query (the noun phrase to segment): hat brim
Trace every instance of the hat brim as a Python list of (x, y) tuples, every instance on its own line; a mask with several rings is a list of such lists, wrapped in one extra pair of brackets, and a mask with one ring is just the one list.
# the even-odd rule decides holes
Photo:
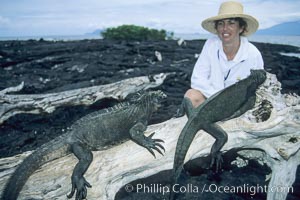
[(247, 29), (243, 34), (243, 36), (248, 36), (256, 32), (259, 26), (259, 24), (257, 20), (253, 17), (249, 15), (245, 14), (223, 14), (213, 17), (211, 17), (207, 19), (202, 22), (202, 27), (206, 30), (214, 34), (218, 34), (217, 33), (215, 26), (215, 21), (224, 19), (229, 18), (235, 18), (239, 17), (243, 19), (244, 19), (247, 24)]

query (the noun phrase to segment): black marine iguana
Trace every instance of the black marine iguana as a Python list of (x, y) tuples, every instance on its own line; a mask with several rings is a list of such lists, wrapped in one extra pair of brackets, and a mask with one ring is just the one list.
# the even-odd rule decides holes
[[(175, 153), (173, 169), (173, 184), (176, 184), (183, 167), (185, 156), (197, 132), (202, 129), (214, 137), (216, 141), (213, 145), (210, 152), (211, 158), (210, 168), (215, 164), (217, 172), (220, 169), (222, 160), (221, 155), (221, 149), (227, 141), (227, 133), (215, 122), (228, 120), (240, 116), (253, 107), (256, 100), (256, 90), (266, 79), (266, 72), (263, 70), (251, 70), (251, 74), (246, 78), (222, 90), (209, 98), (196, 108), (193, 108), (191, 103), (186, 98), (183, 106), (188, 116), (188, 120), (180, 134), (177, 144)], [(171, 196), (171, 200), (173, 198), (174, 192)]]
[(32, 173), (45, 163), (72, 153), (77, 157), (79, 161), (74, 168), (71, 179), (72, 185), (72, 189), (67, 198), (71, 198), (76, 191), (75, 200), (85, 199), (87, 195), (87, 187), (91, 187), (84, 177), (84, 175), (93, 159), (93, 155), (91, 151), (101, 150), (129, 139), (144, 147), (155, 157), (154, 150), (158, 151), (161, 154), (163, 154), (159, 148), (165, 150), (163, 146), (159, 143), (164, 141), (152, 138), (154, 133), (147, 137), (143, 135), (151, 115), (159, 106), (162, 99), (167, 96), (161, 91), (151, 92), (138, 93), (130, 102), (121, 103), (111, 108), (97, 111), (87, 115), (75, 122), (67, 133), (43, 145), (26, 158), (10, 178), (2, 194), (2, 200), (14, 200), (18, 198), (19, 193), (29, 177)]

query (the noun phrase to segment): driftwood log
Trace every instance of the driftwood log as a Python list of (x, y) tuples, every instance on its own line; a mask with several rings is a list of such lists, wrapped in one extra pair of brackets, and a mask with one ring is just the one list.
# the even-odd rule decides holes
[[(300, 100), (299, 96), (293, 95), (281, 95), (280, 90), (281, 86), (274, 75), (268, 74), (268, 79), (260, 88), (257, 92), (257, 102), (254, 108), (238, 118), (219, 123), (227, 132), (229, 136), (228, 141), (221, 151), (225, 152), (233, 148), (246, 149), (241, 151), (241, 157), (251, 157), (269, 165), (272, 170), (271, 179), (268, 186), (269, 190), (267, 197), (268, 200), (284, 200), (289, 192), (286, 188), (290, 188), (295, 180), (296, 169), (300, 162)], [(164, 139), (166, 151), (164, 156), (158, 155), (156, 159), (146, 150), (133, 142), (129, 141), (104, 151), (94, 152), (94, 159), (86, 174), (86, 178), (93, 186), (88, 192), (88, 199), (114, 199), (116, 192), (121, 188), (131, 181), (147, 177), (161, 171), (172, 168), (177, 139), (183, 127), (187, 120), (185, 116), (181, 118), (171, 119), (159, 124), (149, 126), (146, 132), (149, 134), (156, 131), (154, 138)], [(70, 179), (71, 173), (77, 161), (73, 154), (46, 164), (29, 178), (20, 195), (20, 199), (32, 198), (37, 199), (66, 199), (66, 194), (71, 190)], [(208, 155), (214, 140), (211, 136), (203, 131), (199, 131), (194, 140), (187, 154), (185, 161), (199, 157), (203, 157)], [(0, 190), (2, 190), (5, 183), (14, 169), (30, 152), (20, 155), (0, 160)]]
[(23, 89), (24, 83), (22, 83), (18, 86), (5, 89), (0, 92), (0, 124), (9, 118), (17, 114), (24, 113), (38, 114), (45, 113), (50, 113), (54, 111), (57, 107), (68, 105), (72, 106), (77, 105), (88, 105), (92, 104), (101, 99), (106, 98), (111, 98), (121, 100), (123, 100), (128, 94), (154, 87), (161, 85), (166, 77), (167, 74), (159, 74), (149, 77), (145, 76), (141, 77), (131, 78), (114, 83), (105, 85), (83, 88), (56, 93), (40, 94), (28, 94), (24, 95), (16, 94), (10, 94), (8, 93), (17, 92)]

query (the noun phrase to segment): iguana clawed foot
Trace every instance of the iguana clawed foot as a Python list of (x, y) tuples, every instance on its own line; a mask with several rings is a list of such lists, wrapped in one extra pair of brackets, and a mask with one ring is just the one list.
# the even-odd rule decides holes
[(145, 139), (142, 145), (144, 147), (156, 158), (155, 154), (153, 150), (155, 150), (162, 155), (164, 154), (162, 153), (161, 148), (165, 153), (165, 148), (160, 144), (161, 143), (159, 142), (164, 143), (164, 141), (160, 139), (154, 139), (152, 138), (155, 133), (154, 131), (152, 134), (147, 137), (145, 137)]
[(188, 118), (191, 116), (193, 111), (194, 111), (194, 107), (190, 99), (186, 97), (184, 97), (182, 102), (178, 109), (177, 108), (176, 114), (172, 117), (177, 118), (182, 117), (186, 114)]
[(211, 170), (215, 165), (215, 172), (218, 173), (221, 169), (223, 161), (222, 154), (221, 152), (217, 152), (211, 155), (211, 161), (210, 166)]
[(83, 176), (79, 177), (78, 176), (74, 177), (72, 175), (72, 189), (70, 193), (66, 196), (71, 199), (76, 191), (75, 200), (79, 200), (86, 199), (87, 193), (87, 187), (91, 188), (92, 186), (86, 180)]

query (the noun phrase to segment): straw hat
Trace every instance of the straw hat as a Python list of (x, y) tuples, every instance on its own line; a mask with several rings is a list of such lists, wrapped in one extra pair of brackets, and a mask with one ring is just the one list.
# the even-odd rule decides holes
[(247, 24), (247, 30), (242, 35), (247, 36), (253, 34), (258, 28), (259, 24), (257, 20), (253, 17), (249, 15), (243, 13), (243, 6), (241, 3), (233, 1), (228, 1), (223, 3), (222, 3), (219, 9), (219, 12), (217, 16), (211, 17), (207, 19), (202, 22), (202, 27), (206, 30), (212, 33), (217, 34), (217, 32), (215, 28), (215, 21), (228, 18), (234, 18), (239, 17), (243, 19)]

